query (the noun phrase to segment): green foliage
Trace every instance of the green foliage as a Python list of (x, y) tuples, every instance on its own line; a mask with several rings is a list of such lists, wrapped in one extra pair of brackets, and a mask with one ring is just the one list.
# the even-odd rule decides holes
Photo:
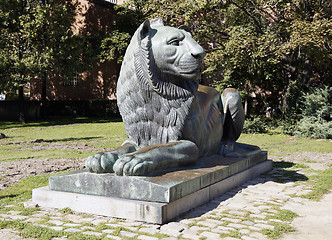
[(79, 36), (75, 36), (71, 30), (71, 26), (74, 20), (74, 11), (77, 5), (68, 0), (54, 1), (38, 1), (16, 0), (10, 1), (4, 0), (0, 0), (0, 47), (0, 90), (7, 90), (16, 89), (26, 83), (33, 78), (45, 78), (49, 73), (66, 75), (68, 77), (73, 77), (69, 74), (74, 74), (75, 70), (80, 71), (82, 66), (80, 49), (82, 49), (81, 40)]
[(266, 133), (267, 131), (265, 123), (259, 118), (255, 118), (252, 120), (246, 119), (244, 123), (243, 132), (244, 133)]
[(312, 138), (317, 139), (331, 139), (332, 137), (332, 122), (317, 122), (315, 118), (306, 118), (301, 120), (298, 124), (296, 128), (295, 134), (299, 136)]
[(296, 113), (296, 106), (299, 94), (308, 86), (315, 86), (319, 84), (329, 84), (332, 77), (332, 55), (331, 42), (332, 36), (331, 1), (275, 0), (260, 1), (228, 0), (223, 1), (219, 0), (207, 1), (199, 0), (177, 1), (130, 0), (126, 2), (127, 6), (140, 12), (138, 22), (145, 18), (162, 17), (167, 24), (177, 27), (183, 25), (189, 26), (194, 38), (202, 45), (207, 53), (204, 62), (205, 68), (204, 72), (208, 82), (213, 82), (216, 87), (221, 90), (227, 87), (235, 87), (247, 96), (254, 91), (261, 96), (262, 108), (271, 107), (282, 112), (284, 117), (290, 118), (292, 113)]
[(295, 134), (300, 136), (313, 138), (330, 139), (332, 138), (332, 87), (324, 86), (326, 87), (319, 87), (311, 89), (308, 93), (305, 93), (301, 100), (299, 107), (301, 111), (301, 119), (298, 123), (296, 127)]
[(114, 30), (116, 31), (113, 31), (111, 36), (105, 37), (101, 42), (101, 52), (99, 56), (102, 62), (108, 61), (112, 60), (117, 59), (118, 63), (121, 63), (123, 59), (124, 54), (129, 42), (131, 37), (128, 33), (124, 32), (119, 32), (118, 30)]
[(308, 93), (305, 93), (301, 100), (300, 104), (301, 114), (302, 119), (311, 117), (316, 119), (318, 121), (331, 121), (332, 119), (332, 87), (330, 86), (326, 86), (324, 87), (316, 87), (311, 89), (310, 88)]

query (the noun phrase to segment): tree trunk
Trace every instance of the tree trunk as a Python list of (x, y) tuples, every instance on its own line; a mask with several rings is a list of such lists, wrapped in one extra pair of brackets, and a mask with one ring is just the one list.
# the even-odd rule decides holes
[(46, 113), (46, 96), (47, 80), (47, 76), (44, 72), (42, 79), (42, 84), (41, 101), (41, 118), (44, 119), (45, 119), (47, 114)]
[(25, 87), (21, 86), (19, 88), (19, 121), (22, 125), (23, 124), (26, 122), (25, 119), (25, 114), (24, 97), (24, 88)]

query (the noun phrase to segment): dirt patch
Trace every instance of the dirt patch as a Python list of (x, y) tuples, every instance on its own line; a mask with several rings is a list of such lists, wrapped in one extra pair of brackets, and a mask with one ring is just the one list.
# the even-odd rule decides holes
[(84, 159), (25, 159), (27, 160), (22, 160), (6, 162), (0, 162), (0, 191), (4, 189), (10, 185), (18, 182), (22, 179), (33, 176), (43, 174), (50, 174), (69, 169), (73, 170), (84, 169)]
[[(103, 148), (99, 148), (87, 145), (86, 143), (80, 142), (73, 143), (71, 142), (65, 143), (50, 141), (46, 141), (42, 139), (37, 139), (33, 141), (15, 141), (3, 143), (0, 143), (0, 145), (15, 145), (22, 146), (8, 151), (15, 151), (34, 150), (32, 151), (50, 150), (57, 149), (73, 151), (74, 150), (79, 150), (85, 152), (103, 152), (111, 150), (109, 149)], [(94, 141), (90, 141), (90, 143), (94, 143)], [(100, 142), (104, 142), (101, 140), (97, 141)]]
[(286, 152), (284, 156), (269, 156), (269, 158), (275, 161), (284, 161), (296, 163), (302, 163), (315, 170), (323, 170), (328, 168), (332, 166), (332, 153), (327, 153), (307, 152), (296, 152), (298, 153), (288, 154)]
[[(14, 184), (23, 179), (31, 176), (43, 174), (50, 174), (65, 170), (72, 170), (83, 169), (85, 159), (81, 158), (53, 159), (40, 159), (30, 158), (32, 159), (18, 160), (7, 162), (0, 162), (0, 191), (12, 184)], [(70, 151), (77, 150), (83, 152), (91, 152), (95, 153), (100, 152), (104, 152), (112, 150), (111, 148), (94, 147), (83, 142), (65, 142), (67, 143), (53, 141), (49, 141), (41, 139), (37, 139), (33, 141), (22, 141), (0, 142), (0, 145), (15, 145), (16, 148), (7, 150), (8, 151), (22, 151), (26, 150), (35, 151), (54, 150), (61, 151)], [(99, 140), (95, 142), (100, 144), (104, 140)], [(91, 140), (90, 144), (94, 142)]]

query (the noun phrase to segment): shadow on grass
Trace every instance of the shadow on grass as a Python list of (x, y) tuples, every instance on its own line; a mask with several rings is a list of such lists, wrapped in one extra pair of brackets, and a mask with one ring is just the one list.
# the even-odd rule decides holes
[(46, 127), (64, 125), (76, 124), (85, 123), (99, 123), (118, 122), (122, 122), (122, 118), (94, 118), (82, 117), (78, 118), (68, 117), (52, 117), (54, 118), (49, 118), (48, 120), (32, 122), (23, 124), (21, 124), (18, 122), (8, 122), (0, 121), (0, 130), (5, 130), (11, 128), (32, 127)]
[(79, 138), (72, 138), (56, 139), (47, 140), (41, 139), (37, 139), (31, 142), (35, 143), (41, 143), (43, 142), (48, 143), (65, 142), (75, 141), (88, 140), (93, 140), (103, 138), (101, 137), (83, 137)]
[(274, 182), (283, 183), (292, 182), (303, 181), (307, 181), (308, 179), (305, 175), (298, 173), (297, 170), (293, 170), (287, 169), (293, 167), (295, 164), (291, 162), (281, 161), (279, 162), (273, 162), (273, 169), (276, 170), (272, 173), (267, 173), (264, 175), (269, 176), (270, 176)]
[(18, 194), (7, 194), (9, 195), (4, 195), (0, 196), (0, 201), (2, 199), (9, 198), (13, 198), (18, 196)]

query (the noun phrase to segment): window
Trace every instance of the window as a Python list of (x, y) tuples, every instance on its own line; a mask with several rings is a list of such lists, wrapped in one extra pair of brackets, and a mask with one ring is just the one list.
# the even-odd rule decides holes
[(63, 85), (66, 86), (78, 86), (79, 75), (77, 72), (75, 76), (71, 78), (66, 81), (63, 82)]

